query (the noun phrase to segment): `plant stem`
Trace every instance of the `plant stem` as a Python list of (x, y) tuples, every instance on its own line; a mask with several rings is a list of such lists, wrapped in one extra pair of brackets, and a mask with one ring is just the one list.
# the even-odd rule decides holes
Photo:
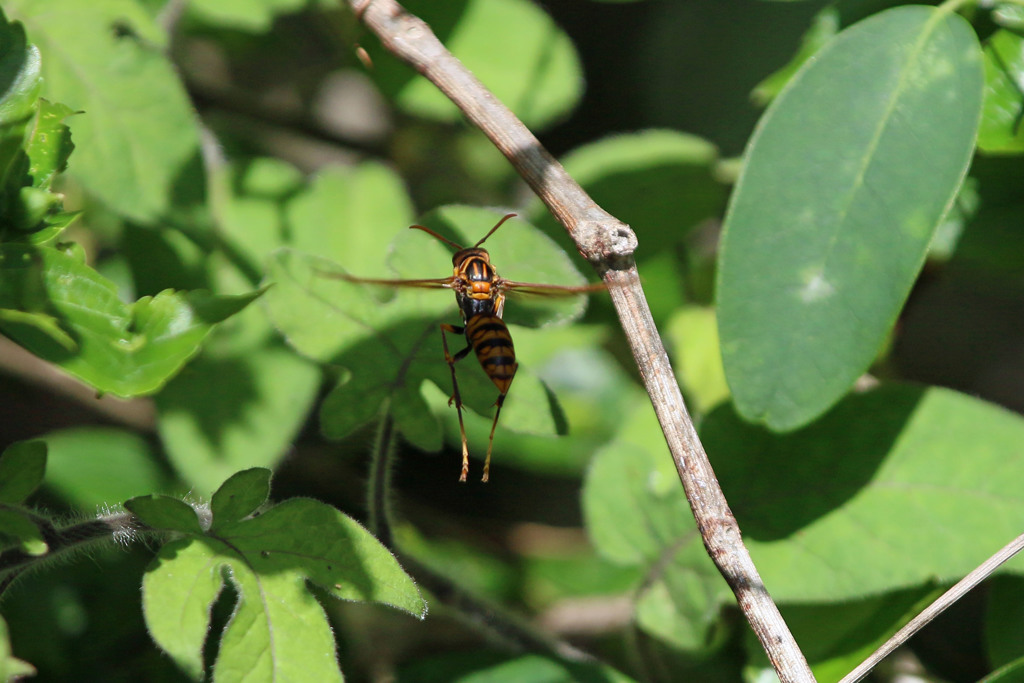
[(385, 547), (394, 548), (392, 529), (390, 502), (390, 493), (392, 484), (391, 467), (395, 449), (394, 419), (390, 409), (390, 400), (385, 400), (382, 406), (380, 420), (371, 456), (368, 492), (368, 528)]

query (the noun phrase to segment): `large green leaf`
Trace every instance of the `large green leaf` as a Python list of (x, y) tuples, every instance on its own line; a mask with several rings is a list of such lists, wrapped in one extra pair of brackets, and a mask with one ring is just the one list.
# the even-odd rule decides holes
[(912, 6), (887, 10), (842, 32), (796, 75), (763, 118), (750, 143), (743, 172), (731, 202), (722, 243), (717, 293), (722, 350), (727, 377), (738, 409), (743, 416), (783, 431), (808, 423), (839, 399), (876, 356), (922, 265), (935, 229), (955, 198), (971, 158), (979, 117), (983, 78), (979, 45), (968, 23), (943, 9)]
[(1024, 529), (1024, 495), (1016, 484), (1024, 469), (1024, 422), (1019, 416), (950, 390), (887, 385), (868, 393), (849, 397), (811, 427), (783, 436), (743, 423), (728, 407), (711, 413), (702, 425), (702, 437), (752, 554), (772, 595), (783, 601), (841, 600), (913, 586), (931, 580), (945, 581), (959, 578)]
[[(1024, 420), (1015, 414), (949, 390), (890, 386), (847, 398), (814, 425), (783, 436), (744, 422), (727, 406), (714, 411), (702, 422), (701, 437), (763, 581), (775, 600), (790, 603), (833, 603), (953, 580), (967, 573), (1024, 528), (1024, 495), (1016, 484), (1024, 474)], [(714, 625), (715, 615), (699, 608), (711, 596), (721, 604), (732, 600), (723, 583), (716, 586), (677, 478), (651, 411), (646, 410), (631, 420), (623, 434), (595, 457), (583, 498), (588, 531), (602, 555), (619, 563), (644, 567), (669, 588), (691, 582), (689, 591), (665, 591), (640, 626), (656, 634), (674, 634), (680, 644)], [(644, 583), (638, 605), (656, 582)]]
[(56, 364), (101, 391), (123, 396), (131, 396), (156, 391), (195, 353), (213, 325), (244, 308), (258, 293), (235, 297), (217, 297), (201, 292), (184, 293), (165, 291), (153, 297), (145, 297), (128, 306), (120, 300), (114, 284), (71, 255), (52, 248), (8, 244), (0, 246), (0, 308), (37, 316), (48, 316), (65, 335), (42, 334), (39, 326), (0, 316), (0, 330), (37, 355)]
[(304, 583), (308, 579), (335, 598), (382, 602), (422, 617), (427, 609), (411, 579), (401, 569), (394, 557), (357, 523), (327, 505), (307, 499), (287, 500), (254, 518), (214, 520), (213, 532), (165, 544), (143, 582), (143, 609), (152, 638), (186, 671), (197, 677), (203, 669), (202, 653), (209, 627), (211, 606), (228, 579), (238, 593), (239, 601), (221, 639), (214, 675), (219, 680), (342, 680), (336, 662), (334, 639), (321, 606), (313, 599)]
[[(542, 127), (565, 115), (574, 107), (582, 92), (582, 74), (577, 55), (569, 39), (540, 7), (526, 0), (452, 0), (445, 2), (430, 0), (411, 0), (402, 4), (409, 11), (425, 20), (449, 50), (530, 127)], [(374, 79), (403, 109), (412, 114), (454, 122), (460, 115), (454, 105), (434, 86), (392, 56), (378, 49), (373, 51)]]
[(86, 4), (77, 0), (10, 0), (3, 5), (9, 15), (22, 21), (42, 54), (43, 96), (84, 112), (70, 122), (79, 148), (70, 170), (81, 183), (116, 210), (136, 220), (149, 221), (169, 210), (174, 186), (189, 160), (198, 154), (199, 132), (188, 99), (173, 67), (161, 50), (167, 39), (139, 3), (128, 0), (94, 0)]

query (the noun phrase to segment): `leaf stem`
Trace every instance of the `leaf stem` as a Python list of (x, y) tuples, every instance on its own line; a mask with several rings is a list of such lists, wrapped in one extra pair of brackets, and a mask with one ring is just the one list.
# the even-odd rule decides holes
[(132, 513), (122, 510), (98, 515), (96, 518), (59, 526), (48, 517), (18, 507), (17, 512), (28, 519), (39, 531), (47, 547), (46, 552), (40, 555), (31, 554), (19, 549), (10, 549), (0, 553), (0, 596), (24, 571), (36, 568), (70, 552), (82, 550), (88, 546), (100, 542), (112, 542), (124, 545), (139, 538), (141, 534), (156, 533), (149, 530)]
[(392, 484), (392, 464), (395, 448), (394, 418), (390, 409), (390, 400), (385, 400), (382, 405), (379, 425), (371, 454), (368, 493), (368, 528), (385, 547), (393, 548), (392, 518), (390, 504), (390, 495)]

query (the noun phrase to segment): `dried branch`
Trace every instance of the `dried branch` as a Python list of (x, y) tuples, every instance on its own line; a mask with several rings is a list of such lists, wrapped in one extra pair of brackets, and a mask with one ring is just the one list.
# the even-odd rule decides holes
[(839, 683), (855, 683), (866, 677), (874, 667), (927, 624), (969, 592), (1001, 566), (1024, 548), (1024, 535), (1021, 535), (1005, 546), (958, 582), (899, 630), (861, 664), (842, 679)]
[(477, 126), (506, 157), (567, 230), (579, 250), (607, 284), (644, 383), (653, 404), (708, 553), (732, 589), (743, 611), (783, 682), (815, 680), (803, 656), (766, 589), (741, 539), (741, 534), (687, 412), (663, 344), (655, 326), (641, 286), (633, 258), (637, 242), (631, 228), (599, 207), (503, 103), (498, 100), (445, 48), (423, 21), (407, 13), (395, 0), (350, 0), (350, 4), (367, 27), (377, 35), (386, 49), (408, 63), (440, 89)]

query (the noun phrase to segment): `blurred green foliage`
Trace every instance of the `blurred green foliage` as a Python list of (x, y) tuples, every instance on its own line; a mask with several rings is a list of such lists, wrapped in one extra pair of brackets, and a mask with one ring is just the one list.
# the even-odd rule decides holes
[[(639, 383), (609, 297), (509, 298), (505, 311), (520, 365), (495, 435), (491, 483), (457, 484), (460, 440), (438, 325), (460, 321), (451, 292), (361, 285), (338, 278), (443, 278), (451, 273), (451, 248), (407, 225), (419, 222), (458, 244), (473, 245), (507, 211), (519, 214), (486, 241), (498, 273), (512, 280), (574, 285), (594, 279), (561, 227), (515, 177), (508, 164), (430, 83), (386, 53), (346, 7), (333, 1), (0, 0), (0, 387), (9, 416), (0, 423), (0, 559), (41, 560), (62, 547), (29, 505), (70, 513), (108, 523), (124, 506), (170, 540), (157, 550), (78, 560), (20, 577), (5, 597), (0, 676), (36, 669), (41, 680), (335, 679), (433, 681), (762, 680), (769, 667), (703, 547), (657, 422)], [(449, 48), (542, 138), (596, 201), (636, 230), (640, 278), (705, 446), (768, 589), (778, 600), (819, 681), (837, 680), (946, 586), (1024, 528), (1024, 399), (1021, 152), (1024, 72), (1019, 12), (1011, 5), (963, 13), (884, 0), (823, 2), (589, 2), (510, 0), (409, 1)], [(939, 620), (910, 645), (930, 677), (949, 680), (1012, 680), (1021, 667), (1024, 599), (1018, 560), (956, 619)], [(497, 390), (472, 357), (457, 364), (474, 472), (486, 447)], [(487, 633), (522, 627), (515, 611), (595, 656), (592, 663), (509, 651)], [(480, 601), (472, 623), (422, 567)], [(74, 378), (78, 393), (43, 380), (52, 366)], [(377, 542), (383, 509), (390, 513), (392, 548)], [(957, 625), (978, 635), (965, 645)]]

